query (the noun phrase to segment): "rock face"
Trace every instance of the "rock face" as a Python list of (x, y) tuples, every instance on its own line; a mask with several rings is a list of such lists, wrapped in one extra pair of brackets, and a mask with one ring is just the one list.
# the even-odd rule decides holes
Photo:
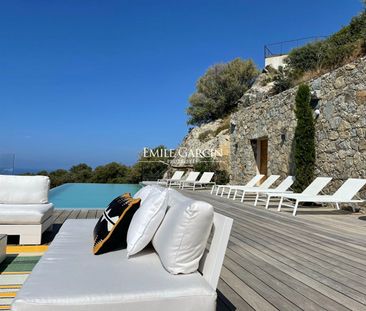
[[(327, 190), (333, 191), (348, 177), (366, 178), (366, 57), (354, 62), (309, 82), (313, 93), (318, 97), (318, 101), (313, 102), (321, 112), (316, 121), (316, 176), (331, 176), (335, 180)], [(294, 131), (296, 126), (296, 120), (294, 112), (295, 99), (297, 88), (293, 88), (274, 96), (264, 98), (252, 96), (248, 102), (248, 96), (242, 100), (248, 104), (242, 106), (231, 118), (232, 127), (230, 161), (231, 167), (231, 178), (233, 183), (242, 183), (261, 170), (258, 158), (257, 146), (260, 139), (268, 139), (268, 153), (267, 164), (268, 174), (279, 174), (283, 176), (293, 174), (293, 161), (292, 156)]]
[(258, 101), (264, 100), (271, 96), (273, 92), (273, 88), (274, 84), (273, 80), (273, 76), (276, 71), (270, 66), (264, 69), (262, 73), (258, 76), (252, 86), (243, 96), (238, 102), (238, 107), (240, 108), (249, 106)]
[(202, 156), (207, 155), (212, 156), (217, 161), (219, 161), (219, 165), (221, 169), (230, 170), (229, 157), (230, 159), (230, 138), (229, 131), (230, 121), (228, 118), (223, 120), (221, 119), (192, 129), (188, 135), (184, 139), (182, 143), (176, 151), (176, 156), (171, 162), (171, 166), (175, 168), (181, 168), (186, 169), (192, 168), (195, 162), (199, 160)]

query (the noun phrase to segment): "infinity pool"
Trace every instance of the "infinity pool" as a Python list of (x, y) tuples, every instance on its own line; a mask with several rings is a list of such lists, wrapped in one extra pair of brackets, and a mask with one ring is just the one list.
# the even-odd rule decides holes
[(122, 194), (128, 192), (133, 195), (142, 187), (137, 184), (103, 184), (81, 183), (73, 183), (71, 184), (65, 184), (50, 190), (49, 201), (54, 204), (55, 208), (106, 208), (107, 206), (113, 199)]

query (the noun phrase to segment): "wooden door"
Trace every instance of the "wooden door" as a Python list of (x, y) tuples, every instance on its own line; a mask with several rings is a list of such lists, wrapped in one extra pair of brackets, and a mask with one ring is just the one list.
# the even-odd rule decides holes
[(267, 176), (268, 166), (268, 139), (261, 139), (259, 142), (259, 163), (258, 167), (259, 169), (259, 173), (264, 175)]

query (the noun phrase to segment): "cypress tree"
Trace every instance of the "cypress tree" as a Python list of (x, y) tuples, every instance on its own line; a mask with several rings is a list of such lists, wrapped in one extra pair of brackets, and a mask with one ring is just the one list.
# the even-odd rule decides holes
[(296, 101), (295, 112), (297, 120), (297, 125), (295, 130), (294, 143), (294, 153), (295, 175), (296, 180), (293, 187), (295, 192), (301, 192), (314, 180), (315, 156), (315, 127), (311, 104), (310, 106), (311, 95), (309, 86), (304, 84), (299, 86), (295, 101)]

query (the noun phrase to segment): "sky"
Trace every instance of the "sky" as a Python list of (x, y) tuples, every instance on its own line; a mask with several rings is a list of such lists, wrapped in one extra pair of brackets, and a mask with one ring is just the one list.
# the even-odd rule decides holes
[(253, 59), (260, 69), (264, 67), (263, 48), (265, 44), (312, 36), (329, 35), (348, 23), (362, 8), (361, 0), (299, 0), (295, 1), (213, 0), (130, 0), (57, 0), (0, 0), (0, 153), (16, 153), (16, 168), (47, 169), (66, 168), (82, 162), (94, 166), (114, 161), (130, 165), (137, 161), (139, 152), (145, 147), (152, 147), (163, 144), (170, 148), (177, 147), (188, 130), (186, 113), (189, 96), (194, 92), (197, 79), (213, 64), (232, 60), (237, 57)]

